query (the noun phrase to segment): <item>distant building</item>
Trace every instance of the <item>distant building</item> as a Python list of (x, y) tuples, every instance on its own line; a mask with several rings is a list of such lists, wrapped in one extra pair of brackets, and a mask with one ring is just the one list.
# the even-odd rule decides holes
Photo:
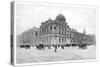
[(36, 37), (36, 33), (39, 29), (35, 27), (33, 27), (33, 28), (26, 31), (22, 33), (20, 34), (22, 35), (17, 35), (17, 46), (28, 44), (28, 45), (32, 45), (34, 42)]

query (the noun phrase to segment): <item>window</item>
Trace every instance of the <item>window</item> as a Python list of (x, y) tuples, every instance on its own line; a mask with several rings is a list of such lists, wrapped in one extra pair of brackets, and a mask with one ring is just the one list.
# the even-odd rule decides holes
[(44, 29), (42, 29), (42, 32), (44, 36)]
[(47, 41), (48, 43), (48, 39), (47, 37)]
[(46, 28), (44, 28), (44, 34), (46, 34)]
[(52, 27), (49, 28), (52, 29)]
[(66, 34), (66, 27), (64, 33), (65, 31), (65, 36)]
[(65, 41), (66, 43), (66, 39), (65, 37)]
[(47, 28), (47, 35), (48, 33), (48, 26)]
[(64, 28), (62, 26), (62, 35), (64, 32)]
[(53, 28), (56, 29), (56, 27)]
[(59, 34), (61, 34), (61, 27), (59, 25)]
[(37, 31), (36, 33), (36, 38), (37, 36)]
[(63, 43), (63, 39), (62, 37), (62, 41)]
[(60, 44), (61, 40), (59, 37), (59, 42)]

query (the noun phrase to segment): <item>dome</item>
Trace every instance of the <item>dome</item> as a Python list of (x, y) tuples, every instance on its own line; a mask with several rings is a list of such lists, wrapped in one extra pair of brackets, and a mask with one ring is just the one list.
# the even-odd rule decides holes
[(66, 21), (66, 17), (65, 19), (64, 15), (60, 14), (56, 17), (56, 20), (61, 20)]

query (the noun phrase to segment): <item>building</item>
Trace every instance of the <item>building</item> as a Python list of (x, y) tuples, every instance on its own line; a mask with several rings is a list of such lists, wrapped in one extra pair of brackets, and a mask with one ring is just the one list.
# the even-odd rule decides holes
[(66, 18), (61, 14), (59, 14), (56, 18), (55, 20), (50, 19), (50, 18), (46, 21), (41, 23), (40, 29), (38, 32), (37, 30), (36, 37), (37, 35), (35, 43), (38, 44), (52, 45), (57, 45), (64, 44), (68, 44), (66, 43), (70, 44), (70, 30), (69, 26), (66, 22)]
[(75, 44), (79, 45), (84, 44), (92, 44), (93, 42), (93, 40), (91, 36), (87, 35), (86, 34), (85, 29), (83, 33), (77, 32), (77, 30), (71, 29), (68, 24), (67, 25), (66, 18), (61, 14), (59, 14), (55, 19), (55, 20), (50, 19), (50, 18), (46, 21), (41, 23), (41, 25), (39, 29), (40, 30), (36, 32), (36, 41), (35, 39), (34, 44), (39, 45), (37, 44), (51, 45), (49, 46), (56, 45), (62, 45), (71, 44), (69, 45)]
[(86, 34), (85, 29), (84, 29), (83, 33), (78, 32), (77, 30), (70, 28), (66, 21), (66, 18), (61, 14), (59, 14), (55, 19), (55, 20), (50, 19), (50, 18), (46, 21), (41, 23), (41, 26), (38, 28), (33, 29), (35, 28), (33, 28), (27, 31), (23, 32), (20, 36), (20, 40), (22, 44), (27, 43), (33, 46), (36, 45), (37, 45), (41, 44), (49, 46), (58, 45), (67, 45), (65, 44), (74, 45), (79, 45), (86, 44), (91, 45), (89, 44), (94, 44), (94, 40), (95, 42), (94, 38), (96, 38)]
[(16, 41), (17, 45), (17, 46), (29, 44), (27, 45), (31, 45), (35, 46), (33, 44), (35, 40), (36, 36), (36, 32), (40, 30), (39, 29), (35, 27), (31, 28), (33, 29), (28, 29), (28, 30), (23, 32), (23, 33), (20, 34), (22, 35), (17, 35), (17, 43)]

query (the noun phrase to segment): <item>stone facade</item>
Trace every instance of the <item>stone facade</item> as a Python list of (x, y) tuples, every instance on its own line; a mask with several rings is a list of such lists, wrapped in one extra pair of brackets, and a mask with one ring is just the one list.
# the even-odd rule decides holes
[(95, 44), (95, 36), (87, 35), (85, 31), (85, 29), (83, 33), (81, 33), (74, 29), (70, 28), (66, 21), (66, 18), (61, 14), (59, 14), (55, 19), (55, 20), (50, 19), (50, 18), (46, 21), (41, 23), (41, 26), (38, 28), (33, 27), (33, 28), (28, 30), (24, 32), (17, 38), (17, 42), (21, 43), (20, 44), (20, 45), (25, 44), (32, 45), (32, 46), (41, 44), (53, 46), (51, 45), (64, 45), (68, 44), (70, 45), (75, 44), (79, 45), (86, 44)]
[(51, 45), (59, 45), (74, 44), (84, 44), (82, 43), (87, 44), (92, 44), (93, 40), (92, 38), (84, 33), (77, 32), (77, 31), (70, 28), (66, 21), (66, 18), (61, 14), (59, 14), (56, 18), (55, 20), (50, 19), (50, 18), (46, 21), (41, 23), (41, 25), (39, 29), (40, 30), (35, 33), (36, 37), (35, 38), (37, 39), (34, 40), (34, 44), (39, 45), (37, 44)]

